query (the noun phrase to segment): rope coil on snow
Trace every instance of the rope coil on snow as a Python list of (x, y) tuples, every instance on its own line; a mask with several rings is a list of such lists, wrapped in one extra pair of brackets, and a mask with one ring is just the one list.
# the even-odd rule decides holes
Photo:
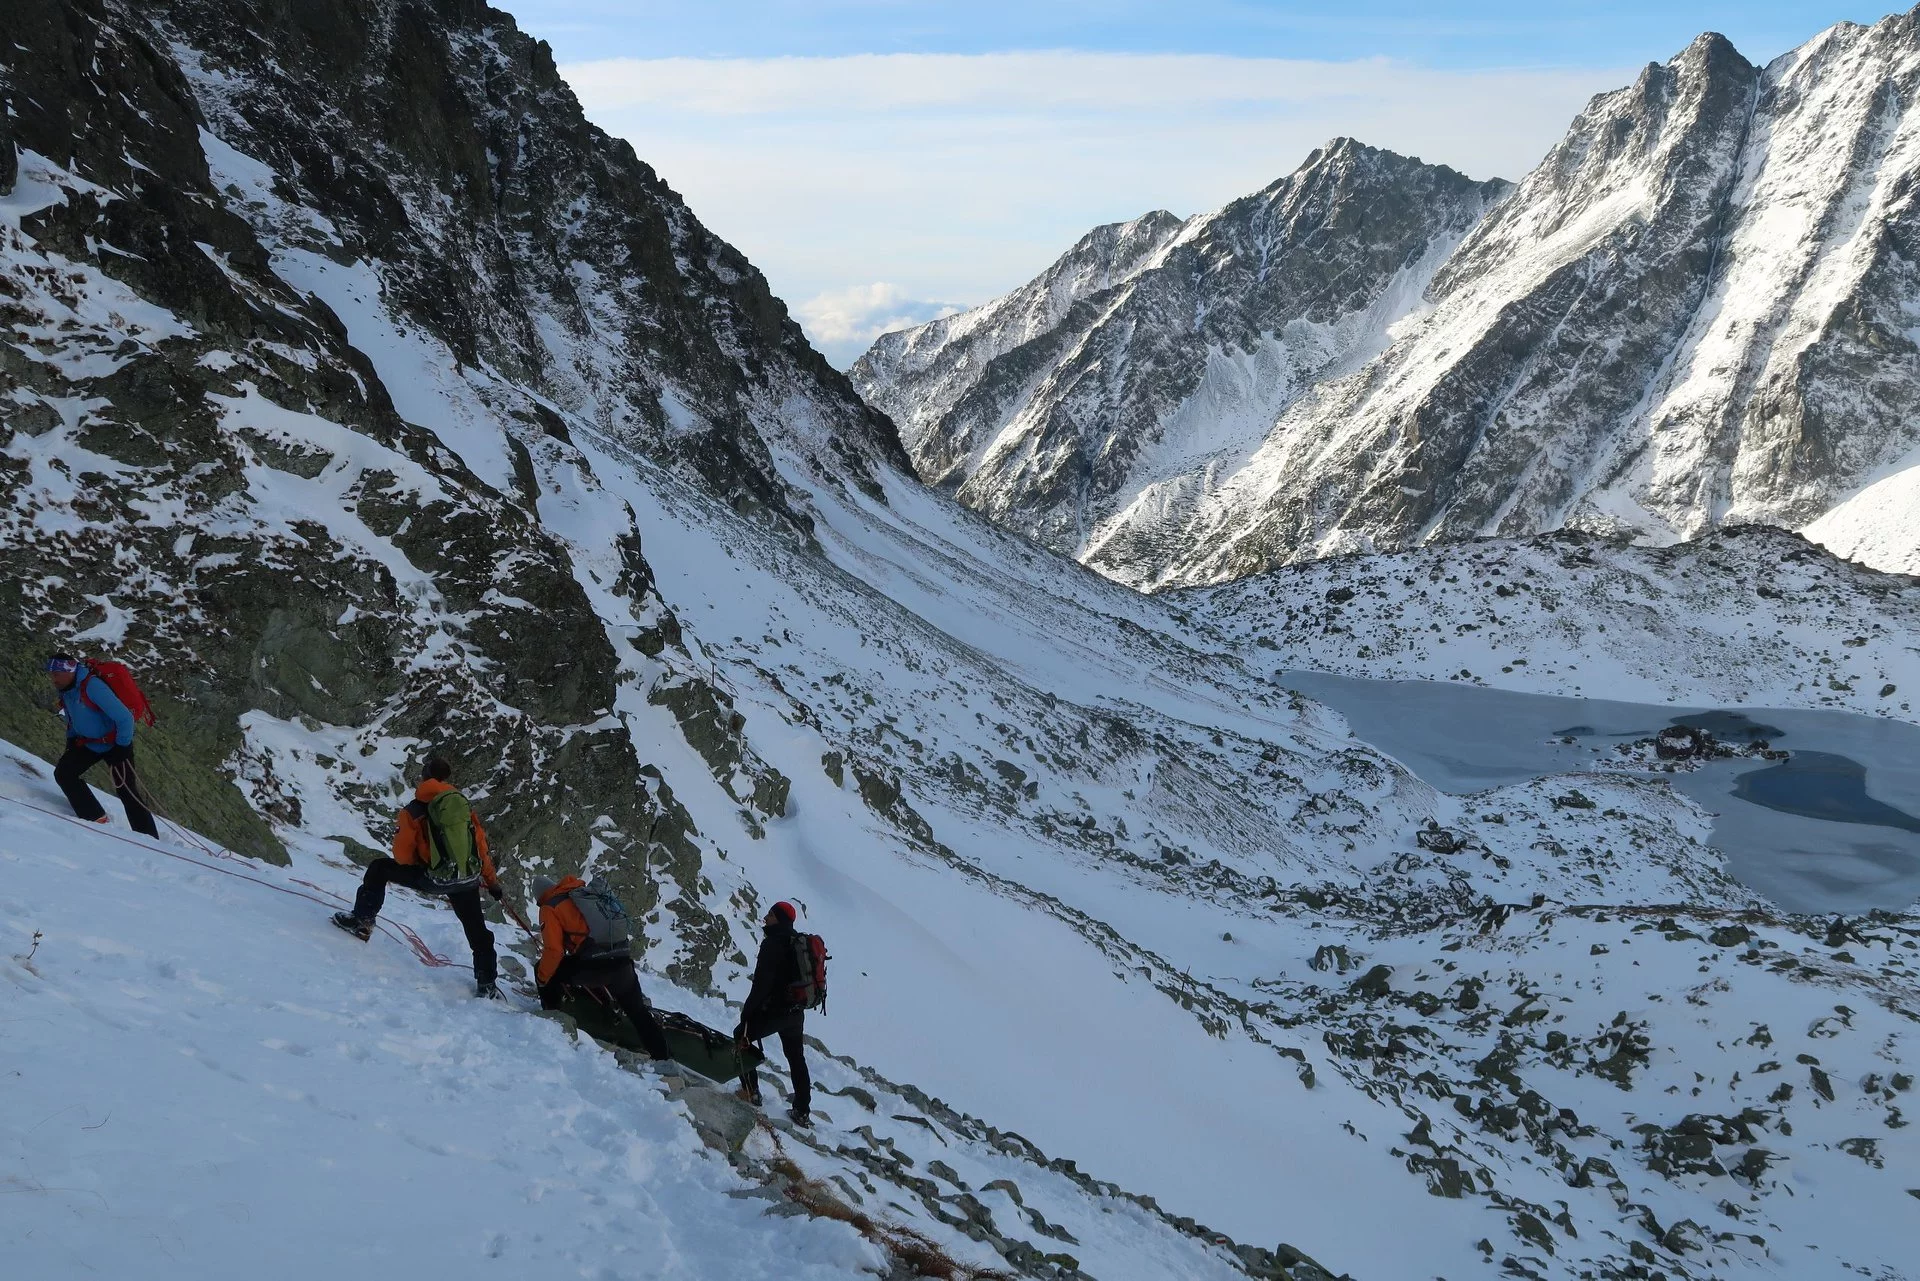
[[(377, 927), (391, 935), (395, 931), (414, 951), (424, 964), (436, 967), (453, 966), (455, 962), (434, 952), (412, 929), (404, 924), (396, 922), (391, 925), (383, 921), (377, 923)], [(351, 900), (301, 878), (291, 878), (295, 884), (304, 886), (326, 896), (335, 903), (350, 905)]]

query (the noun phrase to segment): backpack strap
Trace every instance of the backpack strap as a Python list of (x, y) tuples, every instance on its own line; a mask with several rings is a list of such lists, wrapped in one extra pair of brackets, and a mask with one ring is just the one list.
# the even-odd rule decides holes
[(429, 804), (417, 801), (413, 803), (420, 805), (422, 820), (426, 829), (431, 852), (428, 864), (441, 863), (447, 860), (448, 856), (438, 825), (431, 818)]
[[(83, 704), (97, 715), (102, 714), (100, 709), (86, 693), (86, 688), (89, 683), (98, 678), (92, 668), (88, 666), (85, 678), (76, 686), (76, 693)], [(105, 743), (110, 744), (115, 741), (116, 734), (111, 733), (98, 737), (80, 737), (76, 740), (87, 745)]]

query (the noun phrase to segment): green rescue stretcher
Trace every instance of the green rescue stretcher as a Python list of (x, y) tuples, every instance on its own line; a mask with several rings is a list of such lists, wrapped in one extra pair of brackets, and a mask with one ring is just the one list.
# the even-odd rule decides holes
[[(654, 1009), (654, 1015), (665, 1036), (676, 1063), (717, 1083), (739, 1078), (743, 1071), (742, 1052), (746, 1063), (756, 1066), (764, 1061), (764, 1053), (756, 1046), (737, 1047), (730, 1034), (719, 1032), (681, 1013)], [(572, 1017), (580, 1030), (598, 1040), (645, 1054), (633, 1025), (616, 1006), (590, 992), (571, 988), (563, 998), (559, 1011)]]

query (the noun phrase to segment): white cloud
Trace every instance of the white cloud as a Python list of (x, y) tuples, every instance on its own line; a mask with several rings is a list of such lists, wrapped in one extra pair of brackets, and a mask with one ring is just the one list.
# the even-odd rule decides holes
[(1633, 70), (1438, 70), (1385, 59), (1333, 62), (1212, 56), (1027, 52), (981, 55), (867, 55), (827, 58), (606, 60), (563, 67), (592, 119), (633, 144), (710, 227), (748, 253), (783, 297), (809, 300), (795, 308), (817, 343), (841, 351), (894, 318), (926, 319), (929, 297), (975, 304), (1030, 278), (1092, 226), (1161, 208), (1192, 215), (1259, 188), (1295, 169), (1311, 149), (1338, 134), (1483, 176), (1521, 177), (1556, 140), (1591, 94), (1630, 82)]
[(837, 367), (847, 368), (882, 334), (956, 313), (962, 309), (955, 304), (913, 299), (904, 288), (889, 282), (875, 282), (821, 293), (795, 305), (794, 310), (813, 342)]
[[(836, 111), (987, 107), (1005, 111), (1189, 107), (1200, 104), (1300, 102), (1371, 90), (1385, 77), (1425, 76), (1416, 67), (1382, 58), (1341, 63), (1201, 54), (1139, 54), (1060, 52), (1015, 52), (985, 55), (937, 54), (885, 54), (757, 59), (617, 58), (570, 65), (565, 72), (579, 94), (611, 108), (650, 106), (726, 115), (804, 112), (827, 106)], [(1538, 77), (1538, 72), (1490, 73), (1511, 82)]]
[[(1434, 70), (1384, 57), (1342, 62), (1194, 54), (1087, 53), (1066, 51), (987, 54), (896, 54), (756, 59), (620, 58), (572, 64), (563, 70), (583, 100), (610, 109), (648, 107), (718, 115), (959, 109), (1007, 112), (1099, 110), (1184, 110), (1202, 106), (1302, 104), (1392, 96), (1431, 99), (1465, 86), (1520, 97), (1563, 90), (1570, 75), (1590, 79), (1595, 73), (1529, 69), (1457, 71)], [(1617, 84), (1618, 72), (1606, 72), (1607, 83)]]

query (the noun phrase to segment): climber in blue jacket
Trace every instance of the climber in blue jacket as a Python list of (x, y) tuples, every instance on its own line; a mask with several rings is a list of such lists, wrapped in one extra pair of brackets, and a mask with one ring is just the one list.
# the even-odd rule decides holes
[(113, 788), (125, 808), (128, 824), (137, 832), (157, 837), (155, 817), (141, 798), (143, 790), (136, 775), (133, 757), (135, 715), (104, 679), (93, 673), (85, 663), (65, 654), (53, 654), (46, 663), (46, 671), (59, 697), (67, 728), (67, 748), (55, 766), (55, 778), (79, 819), (104, 824), (110, 820), (84, 780), (85, 772), (103, 760), (109, 766)]

